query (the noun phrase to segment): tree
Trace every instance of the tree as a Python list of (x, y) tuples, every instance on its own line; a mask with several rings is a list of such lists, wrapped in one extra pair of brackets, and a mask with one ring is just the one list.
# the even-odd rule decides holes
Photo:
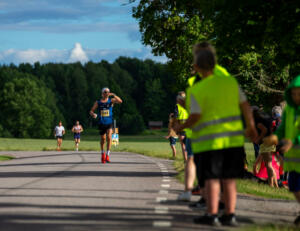
[(39, 82), (30, 76), (24, 74), (24, 77), (14, 78), (6, 82), (1, 90), (2, 93), (0, 97), (1, 113), (0, 122), (4, 127), (7, 130), (15, 137), (36, 137), (34, 138), (48, 137), (51, 133), (53, 117), (52, 113), (46, 105), (46, 95), (44, 89), (39, 86)]
[[(210, 41), (216, 46), (220, 63), (226, 67), (232, 73), (239, 76), (239, 80), (243, 79), (248, 82), (245, 86), (249, 85), (261, 93), (263, 88), (272, 91), (281, 91), (291, 78), (295, 77), (300, 67), (300, 59), (298, 54), (300, 50), (300, 2), (295, 0), (273, 0), (269, 1), (257, 0), (240, 1), (236, 0), (197, 0), (193, 1), (183, 0), (179, 1), (163, 0), (141, 0), (137, 7), (133, 7), (133, 16), (138, 20), (143, 43), (152, 47), (152, 52), (156, 55), (166, 55), (169, 59), (175, 74), (181, 78), (189, 77), (192, 56), (191, 49), (196, 42), (205, 40)], [(249, 60), (252, 66), (245, 65), (242, 69), (239, 64), (245, 64), (245, 58), (250, 58), (254, 53), (258, 58), (254, 64), (254, 59)], [(257, 89), (257, 81), (261, 84)], [(246, 72), (251, 75), (244, 76)], [(283, 77), (278, 81), (278, 76)], [(269, 92), (263, 90), (264, 94)]]
[[(96, 121), (91, 119), (87, 114), (95, 101), (101, 98), (101, 91), (103, 87), (108, 87), (115, 93), (123, 99), (123, 103), (114, 107), (114, 116), (122, 133), (136, 134), (144, 130), (145, 126), (149, 120), (162, 120), (166, 122), (169, 113), (173, 110), (175, 95), (180, 88), (174, 80), (174, 76), (166, 64), (157, 63), (151, 60), (143, 60), (121, 57), (112, 64), (105, 61), (98, 63), (89, 62), (83, 66), (81, 63), (65, 64), (23, 64), (19, 66), (12, 65), (8, 66), (0, 66), (0, 91), (6, 89), (5, 94), (0, 95), (1, 100), (0, 129), (0, 136), (33, 137), (45, 136), (45, 134), (39, 134), (33, 133), (34, 127), (31, 125), (36, 121), (37, 125), (48, 129), (49, 135), (54, 125), (61, 119), (65, 127), (69, 128), (73, 125), (75, 120), (79, 120), (84, 125), (95, 125)], [(20, 97), (23, 93), (27, 103), (24, 103), (24, 109), (20, 107), (22, 98)], [(40, 118), (39, 115), (48, 115), (49, 109), (51, 113), (51, 117), (44, 116)], [(34, 105), (40, 105), (43, 109), (39, 109)], [(14, 124), (18, 117), (22, 119)], [(7, 118), (12, 118), (7, 124)], [(16, 100), (12, 95), (16, 94)], [(29, 95), (32, 95), (32, 99), (29, 99)], [(11, 105), (19, 105), (15, 108)]]
[[(168, 115), (163, 115), (162, 110), (163, 107), (160, 105), (163, 105), (165, 101), (165, 94), (163, 90), (162, 89), (160, 79), (153, 79), (155, 80), (147, 81), (146, 83), (145, 90), (146, 88), (144, 103), (143, 108), (143, 117), (147, 123), (148, 122), (153, 120), (155, 121), (159, 121), (165, 118), (168, 118)], [(170, 103), (171, 105), (171, 102), (167, 102)]]
[(88, 115), (89, 109), (89, 103), (88, 105), (89, 100), (87, 96), (88, 86), (85, 74), (82, 69), (81, 67), (75, 67), (68, 77), (70, 81), (70, 94), (72, 101), (68, 111), (68, 125), (73, 124), (74, 124), (76, 120), (79, 120), (84, 126), (88, 123), (86, 123)]

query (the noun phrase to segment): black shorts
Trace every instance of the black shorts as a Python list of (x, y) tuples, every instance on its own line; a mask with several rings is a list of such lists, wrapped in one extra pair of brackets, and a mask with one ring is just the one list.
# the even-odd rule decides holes
[(104, 124), (99, 124), (98, 127), (100, 136), (101, 135), (103, 135), (107, 133), (107, 130), (112, 129), (113, 125), (111, 124), (106, 124), (108, 125)]
[(62, 136), (56, 136), (56, 139), (62, 139), (64, 137)]
[(237, 148), (232, 148), (196, 153), (194, 159), (196, 159), (196, 156), (201, 155), (200, 160), (197, 164), (200, 168), (200, 172), (199, 175), (206, 180), (209, 179), (223, 179), (242, 178), (244, 175), (244, 163), (246, 156), (245, 152), (243, 147), (239, 147)]
[(171, 146), (174, 145), (176, 145), (177, 138), (173, 137), (169, 137), (169, 141)]

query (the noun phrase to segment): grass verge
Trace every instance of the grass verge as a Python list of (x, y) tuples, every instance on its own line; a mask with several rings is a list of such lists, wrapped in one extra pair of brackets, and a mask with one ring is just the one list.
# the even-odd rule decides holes
[(294, 226), (288, 225), (284, 224), (286, 225), (267, 224), (265, 225), (253, 225), (238, 229), (241, 231), (297, 231), (295, 230), (299, 231), (299, 228)]
[(14, 159), (14, 157), (5, 155), (0, 155), (0, 161), (4, 161)]

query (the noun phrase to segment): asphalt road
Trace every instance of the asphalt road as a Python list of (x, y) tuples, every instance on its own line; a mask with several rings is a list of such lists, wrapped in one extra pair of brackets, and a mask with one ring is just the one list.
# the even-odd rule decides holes
[[(13, 160), (0, 163), (0, 230), (6, 231), (15, 230), (41, 231), (48, 230), (63, 231), (100, 230), (197, 230), (201, 228), (205, 230), (214, 230), (210, 227), (196, 225), (192, 223), (193, 218), (204, 213), (204, 211), (197, 211), (189, 209), (186, 203), (180, 203), (176, 201), (176, 197), (183, 190), (183, 185), (177, 182), (171, 161), (153, 158), (131, 153), (111, 153), (111, 164), (100, 164), (100, 153), (92, 152), (4, 152), (18, 157)], [(272, 223), (276, 222), (283, 223), (292, 222), (299, 206), (294, 202), (289, 202), (278, 200), (268, 200), (239, 195), (237, 214), (242, 225), (247, 225), (253, 223)], [(194, 202), (199, 198), (193, 197)], [(218, 230), (224, 230), (223, 226)]]

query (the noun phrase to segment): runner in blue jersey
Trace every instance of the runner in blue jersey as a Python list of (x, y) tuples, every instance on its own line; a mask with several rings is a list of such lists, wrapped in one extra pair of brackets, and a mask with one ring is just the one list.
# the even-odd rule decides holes
[[(93, 118), (97, 118), (98, 116), (98, 125), (99, 131), (101, 138), (101, 155), (102, 153), (101, 162), (103, 163), (108, 162), (109, 164), (110, 160), (110, 157), (109, 159), (112, 138), (113, 116), (113, 106), (116, 102), (118, 104), (122, 103), (122, 100), (115, 94), (110, 92), (109, 88), (103, 88), (102, 91), (102, 97), (101, 99), (96, 101), (91, 109), (90, 114)], [(105, 143), (107, 140), (107, 152), (105, 153), (104, 149)], [(97, 114), (93, 112), (97, 109)]]

